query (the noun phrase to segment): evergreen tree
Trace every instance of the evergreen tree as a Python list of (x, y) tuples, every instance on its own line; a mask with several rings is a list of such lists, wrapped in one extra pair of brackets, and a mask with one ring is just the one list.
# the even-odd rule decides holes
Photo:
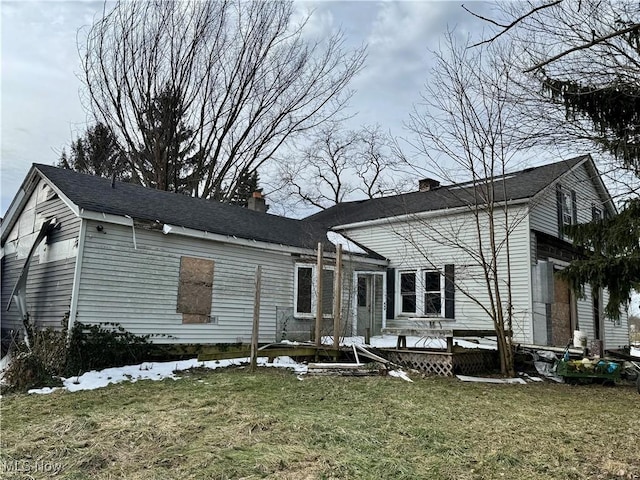
[(609, 295), (609, 300), (606, 306), (606, 314), (611, 318), (620, 318), (620, 305), (626, 305), (633, 289), (640, 292), (640, 199), (636, 198), (628, 201), (625, 208), (615, 217), (595, 221), (585, 224), (574, 225), (567, 228), (567, 233), (572, 237), (574, 245), (583, 249), (584, 257), (572, 263), (559, 274), (567, 279), (574, 290), (581, 291), (584, 284), (590, 284), (593, 289), (607, 288)]
[(640, 177), (640, 5), (636, 2), (602, 2), (598, 0), (559, 0), (561, 1), (505, 2), (500, 4), (500, 9), (505, 16), (497, 22), (490, 20), (499, 30), (488, 42), (494, 41), (505, 34), (516, 52), (511, 58), (538, 88), (529, 90), (526, 99), (518, 99), (519, 103), (529, 102), (524, 115), (536, 112), (529, 120), (539, 134), (540, 141), (560, 145), (579, 144), (585, 140), (592, 141), (613, 158), (609, 169), (617, 174), (629, 172), (624, 179), (628, 198), (619, 215), (584, 225), (571, 226), (567, 231), (575, 245), (583, 250), (583, 257), (573, 262), (562, 274), (578, 292), (588, 283), (595, 289), (607, 288), (610, 295), (606, 310), (610, 317), (619, 318), (621, 306), (626, 305), (633, 287), (640, 287), (640, 201), (637, 184)]
[(239, 175), (237, 188), (229, 203), (246, 207), (248, 203), (248, 199), (252, 196), (254, 192), (262, 192), (262, 189), (258, 187), (259, 179), (257, 171), (252, 172), (250, 173), (245, 170)]
[(193, 130), (185, 124), (185, 109), (181, 92), (176, 89), (166, 86), (157, 97), (153, 98), (143, 113), (140, 123), (141, 141), (131, 153), (135, 165), (141, 165), (145, 167), (138, 171), (145, 185), (161, 190), (185, 193), (191, 193), (193, 185), (192, 174), (197, 161), (198, 154), (192, 154), (193, 148)]
[(71, 142), (69, 155), (64, 148), (57, 166), (73, 170), (83, 173), (104, 177), (112, 177), (115, 173), (116, 179), (127, 181), (132, 177), (127, 172), (128, 166), (124, 155), (111, 131), (102, 122), (88, 128), (84, 135)]

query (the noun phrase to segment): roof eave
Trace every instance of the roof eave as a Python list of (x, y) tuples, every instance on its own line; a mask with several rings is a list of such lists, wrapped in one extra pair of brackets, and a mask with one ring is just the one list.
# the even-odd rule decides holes
[[(447, 215), (469, 212), (471, 205), (417, 212), (375, 219), (371, 220), (367, 220), (345, 224), (332, 226), (331, 230), (347, 230), (353, 228), (359, 228), (384, 224), (403, 222), (408, 220), (412, 220), (436, 217)], [(527, 204), (532, 197), (526, 197), (524, 198), (509, 200), (506, 203), (508, 206), (515, 205)], [(495, 203), (499, 206), (506, 202), (501, 201)]]
[(13, 199), (0, 226), (0, 244), (4, 246), (7, 236), (17, 221), (26, 203), (35, 189), (39, 178), (43, 178), (43, 176), (34, 165), (30, 169)]

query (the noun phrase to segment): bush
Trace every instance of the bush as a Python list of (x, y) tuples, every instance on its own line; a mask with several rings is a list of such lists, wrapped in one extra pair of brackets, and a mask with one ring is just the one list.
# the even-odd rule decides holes
[(32, 388), (48, 386), (58, 386), (63, 385), (59, 377), (64, 372), (66, 360), (66, 331), (57, 331), (50, 328), (42, 330), (31, 330), (30, 334), (31, 340), (31, 348), (23, 341), (16, 345), (12, 358), (3, 376), (3, 380), (7, 385), (9, 390), (26, 391)]
[(86, 325), (80, 322), (76, 322), (71, 332), (68, 346), (65, 373), (69, 376), (79, 374), (86, 371), (139, 363), (148, 355), (152, 345), (149, 341), (149, 335), (143, 336), (136, 335), (126, 331), (119, 323), (108, 323), (97, 325)]
[(139, 363), (149, 355), (152, 345), (149, 341), (149, 336), (139, 336), (126, 331), (122, 326), (116, 323), (110, 323), (98, 325), (86, 325), (76, 321), (68, 339), (66, 329), (56, 331), (50, 328), (39, 330), (29, 327), (30, 348), (24, 341), (14, 344), (13, 357), (3, 375), (6, 391), (26, 391), (32, 388), (63, 385), (59, 376), (77, 376), (86, 371)]

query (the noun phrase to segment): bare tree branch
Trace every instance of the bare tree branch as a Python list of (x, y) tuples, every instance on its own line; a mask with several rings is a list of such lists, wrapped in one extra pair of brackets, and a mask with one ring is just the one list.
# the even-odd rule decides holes
[(462, 8), (475, 17), (479, 19), (490, 23), (503, 29), (497, 34), (490, 38), (471, 45), (470, 47), (476, 47), (484, 44), (491, 43), (510, 30), (515, 27), (526, 18), (533, 15), (540, 10), (548, 8), (561, 3), (564, 0), (557, 0), (548, 4), (543, 4), (537, 7), (532, 8), (532, 9), (514, 20), (508, 24), (503, 24), (497, 21), (478, 14), (469, 9), (463, 4)]
[(334, 117), (350, 98), (349, 81), (363, 67), (365, 48), (347, 49), (343, 33), (338, 32), (324, 39), (310, 40), (303, 29), (309, 17), (294, 25), (292, 1), (245, 2), (240, 0), (192, 2), (154, 2), (135, 0), (119, 2), (88, 30), (85, 43), (80, 48), (87, 107), (97, 119), (108, 126), (128, 154), (132, 176), (140, 183), (162, 189), (173, 189), (197, 196), (227, 201), (234, 196), (241, 172), (252, 171), (271, 160), (279, 149)]
[(616, 30), (606, 35), (596, 38), (589, 42), (565, 50), (558, 54), (544, 60), (524, 70), (524, 73), (530, 73), (558, 60), (568, 55), (577, 51), (588, 49), (609, 39), (637, 30), (640, 26), (637, 22), (626, 28)]

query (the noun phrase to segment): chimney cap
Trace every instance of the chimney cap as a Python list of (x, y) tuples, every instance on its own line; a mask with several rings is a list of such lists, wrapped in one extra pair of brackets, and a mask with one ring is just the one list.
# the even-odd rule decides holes
[(252, 193), (252, 198), (262, 198), (263, 196), (262, 192), (258, 190), (257, 190)]

